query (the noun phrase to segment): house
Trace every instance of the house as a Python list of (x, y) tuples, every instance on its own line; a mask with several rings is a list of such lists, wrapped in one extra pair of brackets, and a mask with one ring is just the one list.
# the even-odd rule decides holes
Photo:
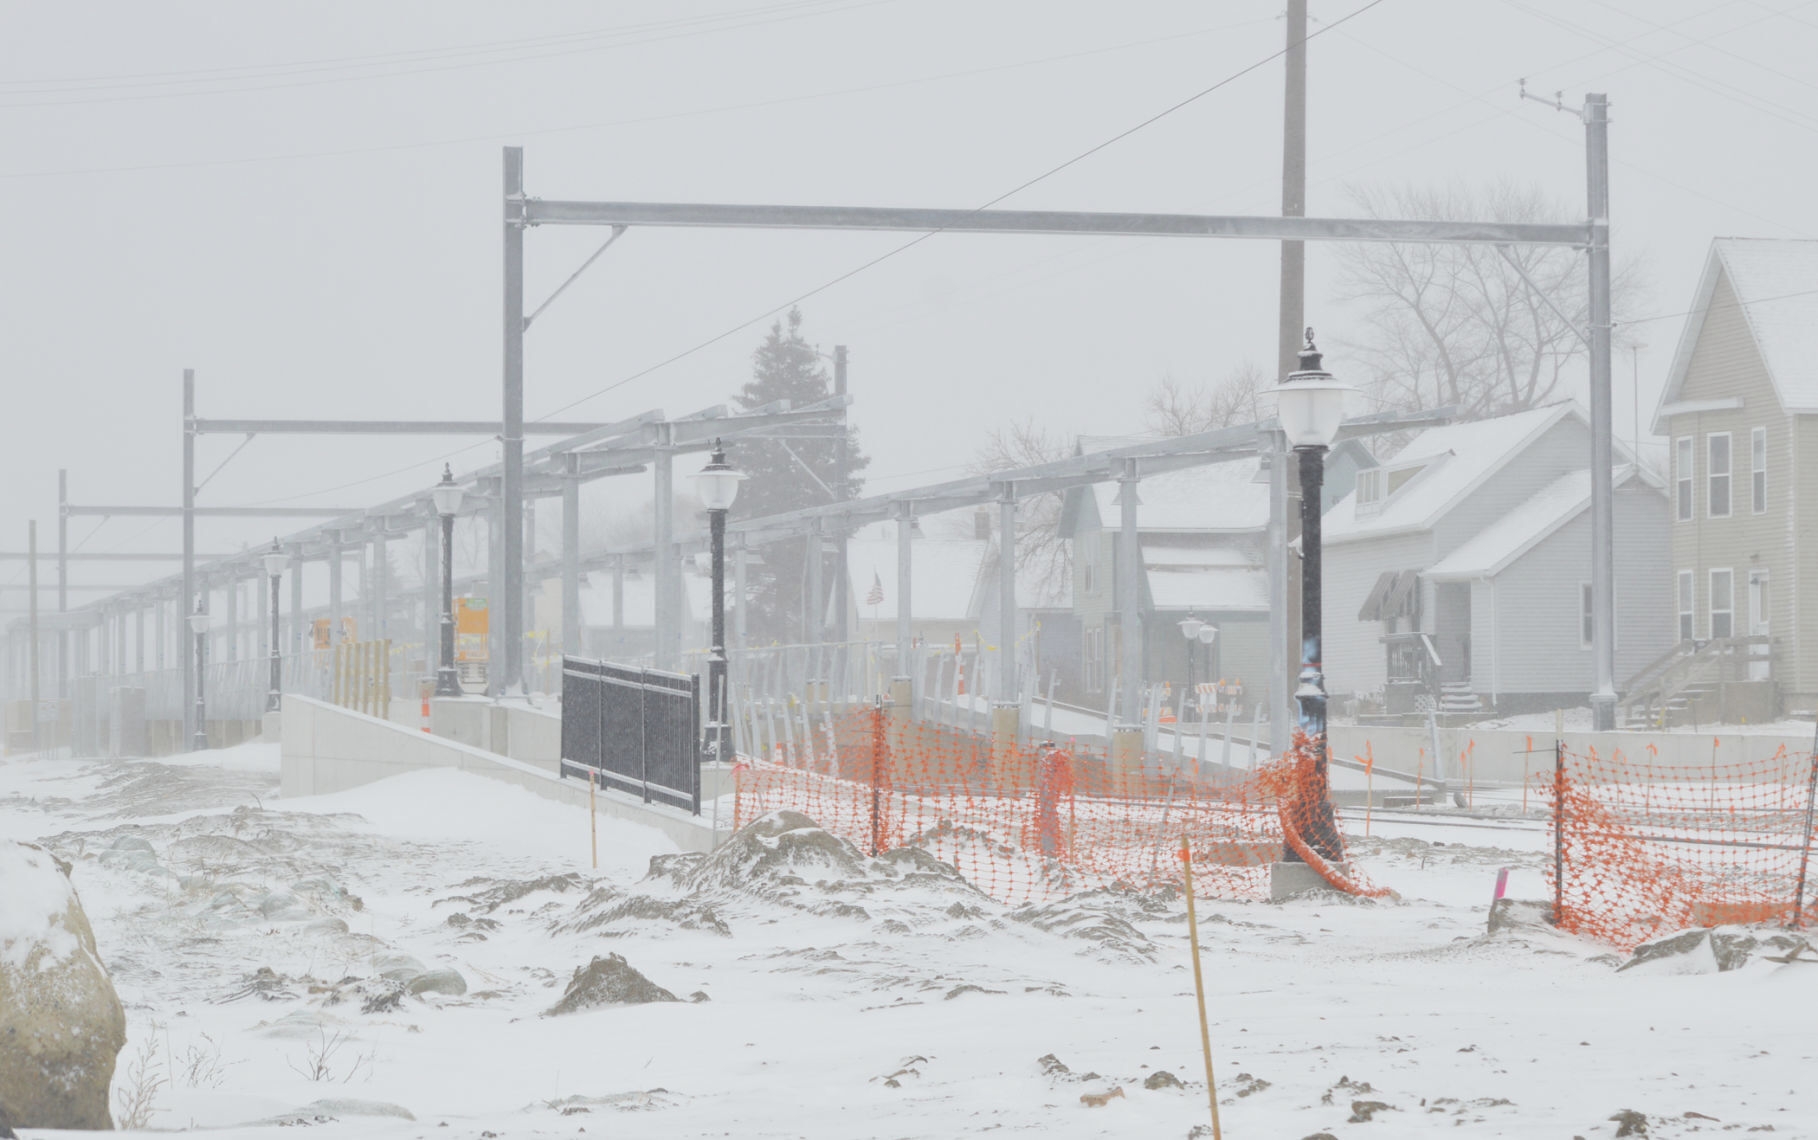
[[(947, 647), (958, 641), (967, 651), (983, 646), (988, 652), (997, 648), (999, 599), (998, 554), (994, 509), (981, 507), (967, 518), (958, 511), (917, 521), (911, 548), (911, 638), (918, 644)], [(891, 521), (867, 525), (848, 539), (847, 555), (853, 627), (861, 640), (893, 645), (897, 634), (897, 522)], [(1014, 650), (1023, 669), (1060, 646), (1077, 646), (1071, 625), (1069, 581), (1052, 573), (1046, 565), (1024, 560), (1017, 565), (1017, 643)], [(1046, 679), (1037, 679), (1036, 685), (1045, 693)]]
[[(1669, 438), (1672, 518), (1670, 537), (1671, 631), (1687, 658), (1676, 670), (1687, 684), (1703, 679), (1732, 683), (1724, 705), (1754, 705), (1754, 719), (1766, 719), (1785, 707), (1803, 710), (1818, 708), (1818, 579), (1807, 569), (1818, 547), (1818, 240), (1720, 238), (1713, 241), (1653, 419), (1653, 431)], [(1700, 670), (1694, 656), (1710, 659)]]
[[(1577, 404), (1568, 402), (1492, 419), (1426, 429), (1378, 468), (1360, 473), (1355, 489), (1324, 517), (1324, 663), (1329, 691), (1386, 714), (1409, 715), (1436, 701), (1445, 712), (1473, 713), (1487, 706), (1505, 714), (1582, 705), (1594, 687), (1591, 636), (1590, 428)], [(1663, 481), (1630, 462), (1615, 470), (1616, 676), (1619, 684), (1642, 669), (1672, 645), (1666, 556), (1667, 503)]]
[[(1262, 459), (1249, 457), (1146, 476), (1137, 485), (1137, 526), (1142, 568), (1138, 599), (1143, 621), (1143, 676), (1176, 684), (1221, 682), (1245, 709), (1260, 697), (1267, 680), (1269, 600), (1266, 543), (1269, 509), (1268, 477)], [(1078, 631), (1078, 655), (1065, 661), (1051, 654), (1048, 666), (1060, 675), (1062, 698), (1096, 708), (1108, 702), (1121, 640), (1117, 583), (1117, 551), (1121, 519), (1120, 489), (1114, 482), (1069, 489), (1061, 512), (1060, 533), (1072, 543), (1072, 611)], [(1355, 441), (1344, 441), (1330, 452), (1323, 498), (1334, 503), (1347, 494), (1358, 471), (1375, 466), (1369, 451)], [(1191, 648), (1179, 624), (1190, 616), (1215, 627), (1211, 644)], [(1105, 441), (1082, 441), (1082, 448), (1106, 446)]]

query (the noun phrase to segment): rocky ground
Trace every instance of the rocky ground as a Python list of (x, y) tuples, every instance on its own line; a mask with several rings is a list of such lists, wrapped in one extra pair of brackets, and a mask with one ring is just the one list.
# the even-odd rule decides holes
[[(992, 1131), (1050, 1136), (1186, 1136), (1208, 1116), (1182, 900), (1171, 892), (1087, 891), (1044, 906), (1006, 907), (981, 894), (949, 867), (911, 850), (869, 859), (797, 816), (772, 816), (711, 856), (678, 854), (658, 833), (602, 818), (601, 868), (590, 867), (586, 814), (464, 773), (426, 771), (328, 798), (280, 800), (273, 749), (252, 744), (192, 762), (0, 760), (0, 837), (40, 840), (69, 862), (128, 1015), (128, 1040), (115, 1081), (115, 1118), (124, 1126), (271, 1137), (276, 1126), (310, 1125), (326, 1136), (943, 1137)], [(1371, 837), (1351, 836), (1352, 858), (1401, 898), (1376, 904), (1323, 895), (1274, 904), (1202, 900), (1199, 913), (1223, 1122), (1227, 1136), (1672, 1136), (1757, 1131), (1818, 1136), (1818, 1094), (1806, 1090), (1818, 969), (1784, 945), (1707, 939), (1636, 961), (1519, 919), (1491, 934), (1485, 922), (1496, 869), (1513, 866), (1517, 891), (1538, 896), (1546, 833), (1530, 820), (1378, 817)]]

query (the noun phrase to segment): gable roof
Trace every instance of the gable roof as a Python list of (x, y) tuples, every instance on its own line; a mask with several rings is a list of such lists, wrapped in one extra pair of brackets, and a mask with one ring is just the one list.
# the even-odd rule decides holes
[(1654, 419), (1654, 432), (1663, 433), (1662, 410), (1680, 401), (1687, 372), (1720, 279), (1727, 279), (1782, 406), (1787, 412), (1818, 412), (1818, 239), (1763, 239), (1724, 237), (1712, 241), (1691, 312), (1687, 315)]
[[(1144, 476), (1137, 485), (1138, 502), (1137, 525), (1140, 533), (1207, 533), (1260, 531), (1267, 526), (1269, 511), (1267, 482), (1258, 482), (1259, 459), (1250, 457)], [(1095, 498), (1102, 525), (1115, 530), (1121, 515), (1118, 482), (1095, 483), (1085, 490)]]
[[(1422, 573), (1430, 580), (1457, 580), (1496, 576), (1560, 528), (1589, 509), (1591, 502), (1590, 470), (1586, 468), (1563, 474)], [(1613, 483), (1618, 488), (1637, 478), (1637, 468), (1632, 464), (1613, 470)], [(1657, 484), (1643, 473), (1640, 477), (1651, 487)]]
[(1327, 512), (1322, 521), (1322, 541), (1329, 544), (1399, 533), (1427, 531), (1450, 509), (1473, 492), (1505, 464), (1559, 422), (1572, 417), (1584, 423), (1584, 415), (1569, 401), (1505, 416), (1425, 429), (1382, 467), (1388, 473), (1414, 462), (1425, 461), (1423, 470), (1387, 498), (1376, 513), (1358, 514), (1355, 490)]

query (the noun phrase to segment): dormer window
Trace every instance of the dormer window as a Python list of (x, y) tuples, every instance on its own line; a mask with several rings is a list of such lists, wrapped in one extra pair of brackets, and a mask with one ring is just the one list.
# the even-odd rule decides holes
[(1427, 468), (1427, 460), (1388, 468), (1374, 468), (1359, 472), (1356, 481), (1356, 514), (1361, 517), (1367, 517), (1380, 511), (1387, 500)]
[(1379, 507), (1383, 496), (1383, 471), (1379, 468), (1372, 468), (1358, 472), (1356, 482), (1356, 504), (1362, 513)]

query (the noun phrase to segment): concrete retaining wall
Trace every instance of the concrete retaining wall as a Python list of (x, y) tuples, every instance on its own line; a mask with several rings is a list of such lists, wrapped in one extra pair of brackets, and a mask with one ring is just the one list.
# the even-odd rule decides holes
[(431, 730), (436, 735), (532, 764), (551, 773), (559, 773), (561, 721), (559, 713), (514, 702), (497, 702), (484, 698), (444, 698), (432, 701)]
[[(302, 697), (286, 696), (282, 716), (282, 791), (284, 796), (308, 796), (345, 790), (406, 772), (430, 768), (456, 768), (515, 785), (547, 798), (585, 807), (589, 799), (586, 782), (561, 779), (551, 770), (413, 728)], [(596, 794), (596, 810), (603, 815), (661, 829), (684, 850), (710, 852), (725, 833), (716, 833), (710, 820), (659, 805), (646, 805), (613, 792), (600, 789)], [(490, 702), (452, 702), (491, 708)]]

